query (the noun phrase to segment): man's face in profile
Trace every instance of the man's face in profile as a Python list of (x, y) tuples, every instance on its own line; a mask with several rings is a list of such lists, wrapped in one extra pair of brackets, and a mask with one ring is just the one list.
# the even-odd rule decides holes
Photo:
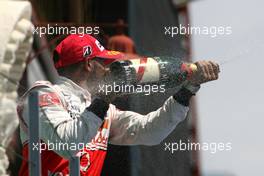
[(99, 86), (100, 85), (106, 84), (110, 84), (110, 70), (109, 68), (110, 64), (106, 65), (105, 63), (104, 65), (104, 59), (102, 58), (94, 58), (89, 62), (90, 66), (90, 71), (88, 74), (88, 81), (87, 79), (88, 86), (89, 90), (90, 88), (91, 93), (96, 93)]

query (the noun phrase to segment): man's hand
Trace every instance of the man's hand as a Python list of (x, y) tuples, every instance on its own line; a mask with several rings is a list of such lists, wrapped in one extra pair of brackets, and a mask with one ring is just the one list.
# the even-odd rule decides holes
[(199, 85), (210, 81), (217, 80), (219, 75), (220, 69), (218, 64), (212, 61), (199, 61), (194, 63), (197, 67), (197, 71), (195, 71), (189, 81), (193, 85)]

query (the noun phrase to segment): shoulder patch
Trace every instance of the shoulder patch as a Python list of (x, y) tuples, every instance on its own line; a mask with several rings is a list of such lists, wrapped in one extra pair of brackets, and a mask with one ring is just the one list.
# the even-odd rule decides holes
[(40, 107), (47, 106), (56, 105), (60, 105), (61, 103), (59, 98), (57, 94), (53, 92), (49, 92), (51, 93), (45, 93), (39, 96), (39, 105)]

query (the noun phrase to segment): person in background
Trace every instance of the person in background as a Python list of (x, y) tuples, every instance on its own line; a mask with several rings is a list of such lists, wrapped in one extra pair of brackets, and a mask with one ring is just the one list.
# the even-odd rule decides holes
[(133, 40), (129, 37), (125, 35), (125, 31), (126, 25), (122, 19), (118, 19), (116, 25), (116, 35), (113, 36), (109, 38), (108, 44), (107, 47), (109, 50), (113, 50), (118, 51), (131, 55), (135, 55), (136, 57), (136, 52)]

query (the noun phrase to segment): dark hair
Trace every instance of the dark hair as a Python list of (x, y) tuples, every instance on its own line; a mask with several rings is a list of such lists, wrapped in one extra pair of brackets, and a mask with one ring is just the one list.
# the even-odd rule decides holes
[(72, 64), (68, 66), (62, 67), (57, 69), (58, 74), (61, 76), (68, 76), (74, 73), (81, 68), (84, 64), (84, 62), (77, 62), (79, 63)]
[[(71, 65), (59, 68), (57, 68), (57, 71), (60, 76), (69, 76), (73, 73), (74, 73), (80, 69), (82, 67), (83, 67), (85, 62), (77, 62), (79, 63), (71, 64)], [(102, 63), (104, 62), (104, 58), (102, 58), (96, 57), (91, 60), (96, 61), (98, 61), (96, 62)], [(55, 64), (57, 60), (58, 62), (58, 55), (55, 54), (54, 56), (56, 57), (53, 57), (53, 58)]]

